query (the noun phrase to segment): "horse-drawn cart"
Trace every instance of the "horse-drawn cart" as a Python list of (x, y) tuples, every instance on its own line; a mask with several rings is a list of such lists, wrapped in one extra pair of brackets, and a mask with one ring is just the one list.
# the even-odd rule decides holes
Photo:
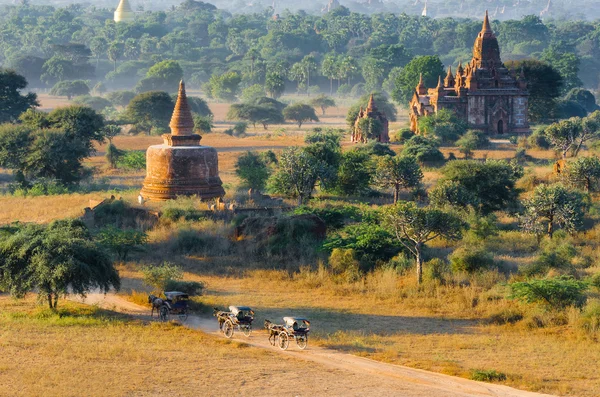
[(310, 330), (310, 323), (306, 318), (290, 317), (283, 317), (284, 323), (281, 330), (277, 336), (280, 349), (285, 350), (288, 348), (290, 339), (294, 339), (298, 347), (303, 350), (308, 346), (308, 334)]
[(217, 318), (219, 323), (219, 328), (227, 338), (232, 338), (234, 334), (235, 329), (241, 330), (246, 337), (249, 337), (252, 331), (252, 323), (254, 319), (254, 312), (250, 307), (244, 306), (229, 306), (229, 312), (219, 310), (215, 308), (214, 314)]
[(148, 301), (152, 307), (152, 315), (155, 309), (158, 311), (159, 320), (163, 322), (169, 321), (169, 315), (177, 315), (180, 321), (184, 323), (187, 319), (189, 314), (188, 304), (189, 300), (189, 295), (185, 293), (176, 291), (172, 291), (170, 292), (164, 292), (165, 299), (162, 299), (153, 295), (148, 296)]

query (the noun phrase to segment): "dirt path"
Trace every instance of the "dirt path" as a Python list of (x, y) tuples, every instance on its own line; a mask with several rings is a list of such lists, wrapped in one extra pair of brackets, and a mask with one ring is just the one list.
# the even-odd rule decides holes
[[(255, 347), (272, 351), (299, 359), (317, 363), (328, 369), (337, 370), (339, 375), (348, 377), (349, 392), (358, 375), (376, 378), (390, 390), (390, 395), (400, 395), (404, 397), (431, 397), (435, 396), (454, 397), (492, 396), (499, 397), (518, 397), (551, 396), (549, 395), (518, 390), (505, 386), (473, 381), (465, 379), (376, 361), (324, 348), (308, 346), (307, 350), (301, 351), (291, 342), (288, 351), (282, 351), (269, 344), (266, 333), (262, 330), (255, 331), (248, 339), (238, 332), (232, 338)], [(75, 299), (81, 302), (143, 318), (148, 319), (148, 308), (137, 305), (113, 294), (89, 294), (85, 300)], [(190, 316), (186, 322), (186, 326), (211, 334), (220, 335), (217, 324), (216, 319), (197, 316)]]

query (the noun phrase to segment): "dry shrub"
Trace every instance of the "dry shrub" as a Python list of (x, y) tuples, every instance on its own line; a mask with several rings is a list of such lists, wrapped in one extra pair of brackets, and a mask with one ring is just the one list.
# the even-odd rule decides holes
[(129, 293), (131, 294), (126, 295), (126, 299), (133, 303), (134, 303), (141, 306), (150, 306), (148, 302), (148, 293), (140, 291), (134, 290)]
[(398, 295), (398, 288), (399, 278), (396, 269), (386, 266), (377, 269), (367, 274), (365, 282), (367, 287), (367, 291), (379, 298), (386, 298)]
[(596, 335), (600, 334), (600, 301), (592, 301), (594, 302), (589, 302), (581, 313), (579, 317), (578, 322), (579, 327), (587, 333), (587, 334), (596, 336)]

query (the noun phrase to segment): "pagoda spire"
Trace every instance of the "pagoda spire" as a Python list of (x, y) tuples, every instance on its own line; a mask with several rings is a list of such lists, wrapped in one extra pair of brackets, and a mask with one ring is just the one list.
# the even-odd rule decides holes
[(424, 84), (423, 80), (423, 76), (421, 72), (419, 82), (416, 88), (417, 93), (420, 95), (424, 95), (427, 93), (427, 89)]
[(170, 122), (171, 134), (174, 135), (193, 135), (194, 131), (194, 123), (193, 118), (187, 99), (185, 88), (185, 84), (183, 80), (181, 80), (177, 99), (172, 117)]
[(128, 0), (120, 0), (119, 4), (116, 9), (114, 13), (114, 22), (131, 22), (135, 20), (135, 15), (130, 5)]
[(372, 94), (371, 93), (370, 98), (367, 107), (367, 112), (371, 112), (370, 111), (376, 110), (375, 102), (374, 99), (374, 95)]
[(453, 87), (455, 84), (455, 79), (452, 73), (452, 71), (451, 66), (449, 66), (447, 74), (445, 80), (444, 78), (444, 83), (445, 87)]
[(491, 34), (493, 33), (489, 20), (488, 10), (487, 11), (486, 9), (485, 16), (481, 32), (485, 34), (485, 33), (489, 33)]
[(438, 77), (438, 83), (436, 89), (438, 91), (443, 91), (444, 87), (443, 82), (442, 84), (442, 79), (441, 75), (439, 76)]

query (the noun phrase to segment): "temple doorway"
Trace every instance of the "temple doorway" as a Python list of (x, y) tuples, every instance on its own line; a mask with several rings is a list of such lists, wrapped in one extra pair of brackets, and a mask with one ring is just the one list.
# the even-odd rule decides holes
[(503, 134), (504, 130), (503, 132), (503, 120), (499, 120), (497, 126), (497, 133), (499, 134)]

